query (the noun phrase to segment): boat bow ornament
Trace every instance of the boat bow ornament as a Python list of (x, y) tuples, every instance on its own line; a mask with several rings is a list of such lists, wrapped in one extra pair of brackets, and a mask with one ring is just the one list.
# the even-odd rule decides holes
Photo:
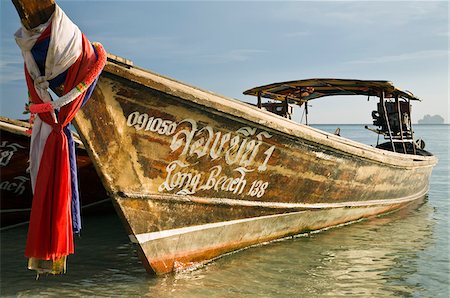
[[(74, 143), (71, 132), (68, 126), (78, 110), (89, 99), (97, 79), (106, 62), (106, 52), (100, 44), (92, 45), (80, 30), (56, 4), (54, 12), (47, 22), (29, 30), (23, 26), (15, 33), (16, 42), (21, 49), (25, 64), (25, 75), (31, 102), (30, 111), (37, 114), (33, 125), (30, 150), (30, 172), (33, 190), (33, 201), (25, 254), (29, 259), (29, 268), (42, 272), (59, 273), (65, 271), (66, 256), (73, 253), (73, 233), (80, 233), (81, 223), (79, 209), (77, 173)], [(64, 94), (61, 98), (52, 102), (49, 88), (58, 94)]]

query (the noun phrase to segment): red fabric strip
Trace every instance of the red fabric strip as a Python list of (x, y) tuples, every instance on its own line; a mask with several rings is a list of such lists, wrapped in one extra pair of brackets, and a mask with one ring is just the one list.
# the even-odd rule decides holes
[[(53, 126), (53, 130), (50, 134), (46, 142), (39, 169), (35, 189), (25, 252), (25, 256), (48, 260), (55, 260), (74, 252), (71, 217), (71, 191), (67, 137), (62, 130), (74, 117), (81, 105), (85, 95), (85, 91), (73, 101), (60, 109), (58, 116), (58, 124), (54, 124), (50, 113), (39, 114), (40, 118), (48, 124)], [(69, 68), (64, 85), (64, 93), (66, 93), (83, 80), (91, 68), (95, 66), (97, 58), (93, 49), (86, 37), (82, 35), (82, 53), (75, 63)], [(42, 102), (35, 90), (33, 81), (25, 67), (26, 79), (32, 102), (37, 104)]]

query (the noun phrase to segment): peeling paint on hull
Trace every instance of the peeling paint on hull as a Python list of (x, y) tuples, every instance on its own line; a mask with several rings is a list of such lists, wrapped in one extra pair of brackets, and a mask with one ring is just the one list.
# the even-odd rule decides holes
[(244, 103), (201, 90), (138, 68), (115, 64), (109, 62), (100, 78), (92, 98), (76, 117), (77, 128), (106, 188), (114, 199), (117, 211), (121, 215), (131, 239), (138, 244), (141, 257), (148, 271), (161, 274), (215, 258), (225, 253), (256, 244), (312, 230), (321, 229), (398, 209), (424, 197), (428, 189), (430, 173), (437, 160), (432, 156), (417, 156), (394, 153), (378, 149), (320, 131), (271, 114)]

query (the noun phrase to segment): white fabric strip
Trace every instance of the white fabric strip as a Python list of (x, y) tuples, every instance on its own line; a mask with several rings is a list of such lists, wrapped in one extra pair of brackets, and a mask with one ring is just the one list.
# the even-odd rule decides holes
[[(49, 81), (65, 71), (76, 61), (82, 52), (82, 37), (81, 32), (77, 26), (68, 18), (57, 4), (54, 13), (48, 22), (30, 30), (22, 26), (15, 34), (16, 42), (21, 49), (23, 58), (34, 84), (37, 93), (44, 102), (51, 102), (51, 97), (48, 91)], [(30, 149), (30, 172), (32, 187), (34, 193), (35, 184), (44, 147), (49, 134), (52, 130), (51, 126), (45, 123), (36, 115), (35, 121), (33, 125)], [(52, 25), (49, 47), (46, 59), (45, 74), (42, 76), (36, 63), (32, 55), (31, 50), (42, 32), (47, 28), (51, 21)], [(57, 122), (56, 115), (52, 113), (54, 121)]]

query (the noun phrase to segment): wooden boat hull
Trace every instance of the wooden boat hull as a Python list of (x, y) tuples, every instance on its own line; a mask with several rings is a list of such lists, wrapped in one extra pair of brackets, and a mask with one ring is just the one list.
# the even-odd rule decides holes
[(77, 128), (127, 228), (131, 240), (137, 243), (144, 264), (149, 272), (161, 274), (215, 258), (225, 253), (256, 244), (308, 231), (320, 229), (399, 209), (422, 197), (427, 193), (431, 171), (436, 162), (434, 156), (415, 156), (388, 152), (332, 135), (313, 128), (298, 124), (243, 103), (202, 90), (120, 62), (109, 62), (100, 78), (92, 99), (76, 117)]
[[(400, 204), (379, 205), (360, 207), (354, 207), (324, 208), (316, 210), (305, 210), (278, 212), (251, 207), (237, 208), (242, 214), (239, 219), (234, 219), (218, 221), (213, 220), (206, 223), (171, 229), (159, 229), (149, 228), (145, 232), (137, 234), (130, 234), (131, 241), (138, 244), (142, 260), (150, 272), (155, 272), (159, 274), (201, 264), (223, 254), (250, 246), (306, 232), (318, 230), (330, 227), (383, 213), (406, 206), (406, 203)], [(212, 218), (220, 218), (223, 212), (224, 206), (206, 206), (202, 204), (183, 204), (179, 206), (168, 202), (162, 203), (158, 200), (147, 200), (126, 198), (117, 200), (125, 217), (130, 224), (136, 223), (133, 218), (148, 218), (147, 225), (157, 227), (161, 224), (161, 218), (155, 218), (155, 214), (169, 213), (180, 222), (192, 222), (193, 214), (200, 212), (207, 214)], [(137, 231), (139, 227), (133, 226), (132, 230)], [(247, 217), (250, 213), (254, 213), (254, 217)]]
[[(29, 220), (33, 196), (32, 191), (30, 178), (27, 172), (29, 156), (30, 136), (25, 132), (29, 127), (26, 123), (2, 117), (0, 119), (0, 151), (1, 155), (0, 164), (1, 173), (0, 178), (0, 198), (1, 228), (7, 228), (28, 222)], [(80, 141), (78, 141), (77, 151), (77, 163), (79, 171), (79, 175), (81, 203), (84, 212), (92, 211), (97, 213), (109, 209), (104, 206), (110, 202), (104, 187), (98, 176), (86, 151), (84, 150)]]

